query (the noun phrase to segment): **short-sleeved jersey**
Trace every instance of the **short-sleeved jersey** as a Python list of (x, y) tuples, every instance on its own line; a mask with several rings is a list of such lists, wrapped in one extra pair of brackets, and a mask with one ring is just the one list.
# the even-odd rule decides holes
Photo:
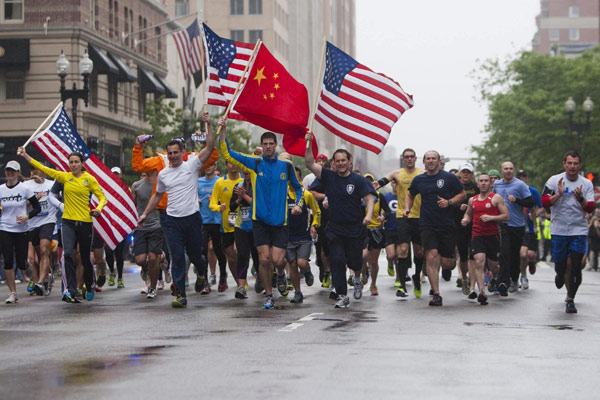
[[(468, 204), (468, 200), (480, 193), (479, 189), (475, 183), (471, 181), (472, 182), (464, 183), (463, 181), (463, 186), (466, 195), (465, 200), (460, 204)], [(466, 210), (461, 210), (460, 205), (456, 204), (453, 208), (456, 226), (460, 229), (471, 229), (471, 223), (466, 227), (462, 227), (461, 221), (465, 214)]]
[[(141, 215), (145, 210), (152, 196), (156, 182), (150, 183), (143, 179), (142, 179), (133, 183), (132, 188), (135, 195), (135, 202), (138, 215)], [(160, 215), (158, 209), (155, 209), (150, 212), (144, 221), (142, 227), (136, 228), (136, 231), (148, 231), (155, 230), (161, 227), (160, 224)]]
[(585, 213), (575, 196), (575, 189), (581, 186), (581, 194), (586, 202), (594, 202), (594, 194), (592, 182), (580, 176), (574, 181), (570, 181), (564, 172), (549, 178), (545, 185), (544, 194), (552, 195), (558, 192), (558, 183), (562, 177), (565, 187), (565, 191), (550, 208), (551, 212), (551, 220), (550, 231), (551, 235), (562, 235), (567, 236), (588, 235), (588, 224), (585, 218)]
[(0, 185), (0, 204), (2, 207), (2, 217), (0, 221), (0, 230), (8, 232), (13, 232), (18, 233), (23, 232), (27, 232), (28, 228), (27, 222), (23, 224), (17, 223), (16, 216), (24, 216), (28, 215), (27, 210), (27, 203), (28, 199), (34, 196), (33, 192), (29, 186), (26, 183), (20, 182), (10, 188), (6, 184)]
[(221, 213), (210, 210), (209, 203), (210, 201), (208, 197), (212, 195), (213, 189), (215, 184), (220, 177), (216, 175), (210, 179), (206, 177), (202, 177), (198, 179), (198, 195), (200, 202), (200, 210), (203, 221), (203, 224), (221, 224)]
[(436, 175), (430, 175), (424, 173), (415, 177), (409, 187), (409, 191), (414, 198), (419, 193), (421, 196), (421, 203), (419, 224), (422, 226), (454, 226), (453, 212), (452, 207), (440, 208), (437, 203), (439, 197), (448, 200), (463, 191), (463, 186), (455, 175), (441, 169)]
[(509, 193), (519, 199), (525, 199), (532, 196), (527, 184), (517, 178), (513, 178), (511, 182), (505, 183), (503, 178), (498, 180), (494, 183), (493, 191), (502, 196), (507, 206), (509, 213), (509, 219), (506, 223), (508, 226), (519, 227), (525, 226), (524, 212), (524, 208), (515, 202), (511, 202), (508, 198)]
[[(237, 211), (233, 212), (230, 209), (230, 201), (233, 194), (233, 188), (244, 180), (240, 174), (237, 179), (231, 179), (229, 175), (225, 175), (225, 176), (217, 180), (214, 186), (209, 206), (211, 211), (219, 212), (221, 219), (221, 231), (227, 233), (234, 232), (235, 224), (235, 220), (237, 216)], [(225, 210), (220, 211), (220, 204), (226, 204)]]
[(46, 179), (41, 183), (37, 183), (34, 179), (25, 182), (30, 188), (35, 196), (39, 196), (38, 200), (41, 208), (41, 211), (33, 218), (27, 221), (29, 230), (48, 224), (56, 224), (56, 207), (51, 204), (48, 199), (48, 196), (54, 184), (53, 180)]
[[(397, 181), (396, 196), (402, 206), (397, 208), (396, 215), (398, 218), (403, 217), (404, 209), (404, 202), (413, 179), (424, 172), (420, 168), (416, 168), (410, 173), (403, 168), (401, 168), (398, 173)], [(420, 218), (421, 202), (421, 196), (417, 195), (414, 199), (413, 205), (407, 218)]]
[(397, 222), (396, 220), (397, 216), (398, 202), (396, 194), (392, 192), (388, 192), (383, 195), (385, 200), (390, 208), (392, 214), (390, 218), (386, 220), (383, 226), (383, 230), (396, 231), (397, 229)]
[(202, 165), (198, 156), (190, 159), (181, 163), (178, 167), (169, 166), (160, 171), (157, 178), (156, 193), (168, 193), (167, 215), (174, 217), (183, 217), (191, 215), (199, 211), (197, 184), (197, 180), (198, 172)]

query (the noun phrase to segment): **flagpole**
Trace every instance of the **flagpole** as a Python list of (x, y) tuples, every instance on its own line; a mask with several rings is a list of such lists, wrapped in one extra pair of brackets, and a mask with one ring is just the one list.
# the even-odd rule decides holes
[[(258, 48), (261, 43), (261, 39), (259, 38), (256, 43), (250, 58), (246, 65), (242, 75), (240, 79), (237, 84), (236, 89), (233, 95), (232, 99), (228, 105), (223, 115), (224, 118), (227, 118), (231, 108), (236, 99), (237, 94), (244, 79), (248, 70), (248, 68), (253, 62), (256, 52)], [(216, 135), (219, 135), (221, 128), (219, 125)]]
[[(314, 119), (314, 116), (316, 112), (317, 104), (319, 96), (319, 91), (321, 87), (323, 78), (324, 68), (326, 49), (326, 44), (327, 42), (325, 37), (323, 37), (322, 55), (321, 60), (315, 93), (314, 101), (313, 106), (313, 111), (310, 118), (308, 130), (312, 132), (312, 127)], [(308, 149), (311, 143), (307, 142), (306, 148)], [(313, 138), (314, 141), (314, 135)]]
[(205, 63), (204, 59), (205, 55), (204, 46), (204, 40), (202, 40), (202, 44), (200, 47), (201, 60), (200, 61), (201, 69), (202, 81), (201, 85), (202, 99), (202, 112), (204, 113), (206, 110), (206, 92), (205, 94), (206, 86), (206, 77), (204, 76), (205, 70)]
[(46, 125), (47, 123), (56, 113), (63, 105), (63, 102), (61, 101), (42, 123), (36, 130), (23, 146), (24, 149), (37, 135)]

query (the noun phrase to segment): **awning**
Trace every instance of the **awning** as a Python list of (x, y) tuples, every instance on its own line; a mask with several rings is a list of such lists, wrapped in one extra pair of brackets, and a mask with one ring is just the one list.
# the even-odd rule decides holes
[(165, 79), (160, 76), (156, 74), (154, 74), (155, 77), (159, 82), (165, 89), (165, 97), (168, 98), (178, 98), (177, 94), (172, 88), (166, 81)]
[(117, 75), (119, 73), (119, 69), (115, 65), (102, 51), (93, 45), (88, 43), (88, 51), (90, 59), (94, 62), (94, 71), (98, 74), (113, 74)]
[(0, 39), (0, 67), (9, 68), (29, 69), (30, 61), (30, 43), (29, 39)]
[(115, 64), (119, 71), (117, 80), (120, 82), (133, 82), (137, 81), (137, 76), (122, 59), (115, 55), (109, 52), (108, 56), (113, 62)]
[(143, 68), (138, 66), (138, 76), (139, 84), (143, 92), (148, 93), (153, 93), (159, 95), (165, 94), (165, 88), (161, 84), (154, 76), (153, 74), (147, 71)]

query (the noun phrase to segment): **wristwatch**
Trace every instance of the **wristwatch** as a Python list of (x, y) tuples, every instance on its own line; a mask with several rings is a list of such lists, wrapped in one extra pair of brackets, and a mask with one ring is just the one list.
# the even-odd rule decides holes
[(451, 206), (452, 205), (451, 200), (452, 199), (448, 199), (448, 206)]

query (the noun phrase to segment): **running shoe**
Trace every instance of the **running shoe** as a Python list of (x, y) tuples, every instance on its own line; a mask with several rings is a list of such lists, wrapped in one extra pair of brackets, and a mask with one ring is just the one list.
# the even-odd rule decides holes
[(516, 281), (512, 281), (511, 279), (511, 283), (508, 290), (510, 294), (511, 293), (514, 293), (518, 291), (518, 283)]
[(462, 282), (462, 291), (463, 295), (470, 295), (471, 292), (470, 287), (470, 283), (468, 279), (463, 279)]
[(284, 271), (282, 274), (277, 274), (276, 280), (276, 284), (277, 288), (281, 295), (284, 295), (284, 292), (287, 296), (288, 290), (288, 286), (285, 273)]
[(487, 286), (490, 293), (494, 293), (497, 289), (497, 281), (495, 278), (491, 278)]
[(148, 290), (149, 286), (145, 286), (140, 290), (140, 294), (147, 294), (148, 292)]
[(256, 274), (256, 270), (254, 266), (254, 265), (252, 266), (250, 271), (252, 276), (254, 277)]
[(103, 291), (102, 288), (101, 288), (96, 285), (94, 288), (95, 292), (101, 292)]
[(345, 295), (341, 295), (338, 297), (338, 301), (335, 303), (334, 307), (337, 308), (348, 308), (350, 303), (349, 297)]
[(413, 276), (412, 274), (413, 287), (414, 287), (413, 291), (416, 298), (420, 298), (422, 294), (421, 289), (421, 284), (420, 279), (415, 273)]
[(33, 288), (33, 292), (35, 296), (44, 296), (44, 290), (42, 285), (40, 284), (35, 284)]
[(327, 288), (331, 287), (331, 273), (329, 272), (325, 272), (324, 274), (323, 281), (321, 286), (325, 288)]
[(405, 289), (401, 287), (399, 287), (396, 291), (396, 296), (399, 297), (404, 298), (408, 297), (408, 294), (407, 294)]
[(536, 265), (534, 261), (533, 263), (528, 266), (529, 271), (530, 275), (534, 275), (536, 271)]
[(18, 300), (16, 292), (10, 292), (9, 296), (8, 297), (5, 301), (6, 304), (14, 304), (18, 302)]
[(83, 302), (83, 298), (82, 294), (78, 291), (73, 297), (75, 303), (81, 303)]
[(456, 283), (456, 287), (458, 288), (462, 288), (463, 286), (463, 280), (459, 277), (458, 279), (457, 277)]
[(263, 305), (263, 308), (268, 309), (272, 309), (274, 306), (274, 299), (272, 295), (269, 295), (265, 297), (265, 301)]
[(506, 283), (501, 283), (497, 286), (497, 290), (500, 294), (500, 296), (505, 297), (509, 296), (508, 295), (508, 290), (505, 284)]
[(110, 273), (109, 275), (108, 282), (108, 286), (114, 286), (115, 284), (115, 279), (116, 277), (114, 273)]
[(333, 290), (331, 290), (329, 294), (329, 299), (336, 300), (339, 298), (339, 297), (336, 292), (335, 289)]
[(246, 289), (242, 286), (240, 286), (236, 289), (235, 294), (235, 298), (240, 299), (246, 299), (248, 298)]
[(477, 298), (477, 300), (480, 304), (481, 305), (488, 305), (487, 298), (483, 292), (481, 292)]
[(86, 291), (86, 295), (85, 296), (87, 301), (92, 301), (94, 299), (95, 295), (95, 290), (88, 290), (90, 291)]
[(218, 292), (223, 292), (228, 289), (227, 278), (227, 274), (225, 274), (220, 276), (219, 281), (218, 288)]
[(173, 296), (177, 296), (177, 291), (176, 286), (173, 281), (170, 285), (171, 295)]
[(33, 294), (33, 289), (35, 285), (36, 284), (32, 281), (34, 280), (29, 280), (27, 287), (27, 292), (30, 292), (28, 293)]
[(565, 312), (568, 313), (576, 313), (578, 312), (576, 308), (573, 300), (568, 300), (566, 304), (566, 308)]
[(194, 288), (196, 292), (201, 292), (205, 285), (205, 277), (203, 276), (197, 275), (197, 277)]
[(394, 283), (394, 287), (397, 288), (402, 286), (401, 282), (397, 280)]
[(121, 278), (117, 280), (117, 288), (122, 289), (120, 288), (125, 288), (124, 282), (122, 278)]
[(310, 287), (311, 286), (314, 284), (314, 276), (310, 270), (310, 269), (304, 273), (305, 281), (306, 285)]
[(96, 282), (97, 286), (100, 287), (104, 286), (104, 285), (106, 282), (106, 276), (104, 275), (99, 275)]
[(442, 306), (442, 297), (438, 294), (434, 294), (432, 299), (430, 300), (429, 305), (430, 306)]
[(62, 301), (69, 303), (80, 303), (80, 301), (69, 292), (66, 292), (62, 297)]
[(471, 300), (477, 299), (478, 295), (477, 294), (473, 289), (468, 296), (469, 299), (473, 299)]
[(263, 292), (264, 291), (264, 287), (261, 280), (259, 276), (257, 274), (254, 289), (255, 289), (255, 293), (259, 294)]
[(211, 287), (208, 280), (207, 282), (206, 280), (204, 287), (200, 293), (202, 295), (207, 295), (211, 293)]
[(529, 282), (527, 277), (525, 276), (521, 276), (520, 281), (521, 281), (521, 285), (522, 289), (526, 290), (529, 289)]
[(149, 288), (146, 297), (148, 299), (152, 299), (156, 298), (157, 294), (157, 290), (152, 288)]
[(48, 277), (48, 279), (44, 282), (44, 286), (45, 296), (49, 296), (51, 294), (54, 280), (54, 278), (53, 274), (49, 274)]
[(443, 279), (446, 281), (450, 281), (450, 280), (452, 276), (452, 269), (442, 269), (442, 270), (441, 274)]
[(362, 282), (360, 277), (353, 276), (355, 277), (353, 278), (354, 288), (353, 297), (358, 300), (359, 299), (362, 297), (362, 291), (363, 287)]
[(405, 275), (405, 280), (404, 278), (405, 283), (407, 282), (411, 282), (411, 278), (408, 273)]
[(351, 275), (348, 277), (347, 284), (350, 286), (354, 286), (353, 277), (353, 275)]
[(395, 275), (395, 271), (393, 262), (388, 261), (388, 263), (387, 272), (390, 277), (394, 277)]
[(165, 284), (163, 280), (159, 280), (157, 283), (157, 287), (156, 289), (160, 291), (160, 290), (164, 290)]
[(290, 300), (290, 303), (297, 304), (299, 304), (303, 303), (303, 296), (302, 292), (298, 291), (295, 291), (293, 299)]
[(294, 290), (293, 283), (292, 285), (291, 279), (288, 275), (287, 280), (287, 288), (288, 292), (292, 290)]
[(186, 308), (187, 306), (187, 299), (179, 294), (178, 295), (176, 299), (172, 301), (171, 306), (172, 304), (172, 308)]
[(210, 275), (209, 280), (210, 285), (216, 285), (217, 281), (216, 280), (216, 275), (214, 274), (212, 275)]
[(370, 292), (371, 296), (377, 296), (378, 294), (378, 290), (376, 285), (371, 285), (370, 288)]

